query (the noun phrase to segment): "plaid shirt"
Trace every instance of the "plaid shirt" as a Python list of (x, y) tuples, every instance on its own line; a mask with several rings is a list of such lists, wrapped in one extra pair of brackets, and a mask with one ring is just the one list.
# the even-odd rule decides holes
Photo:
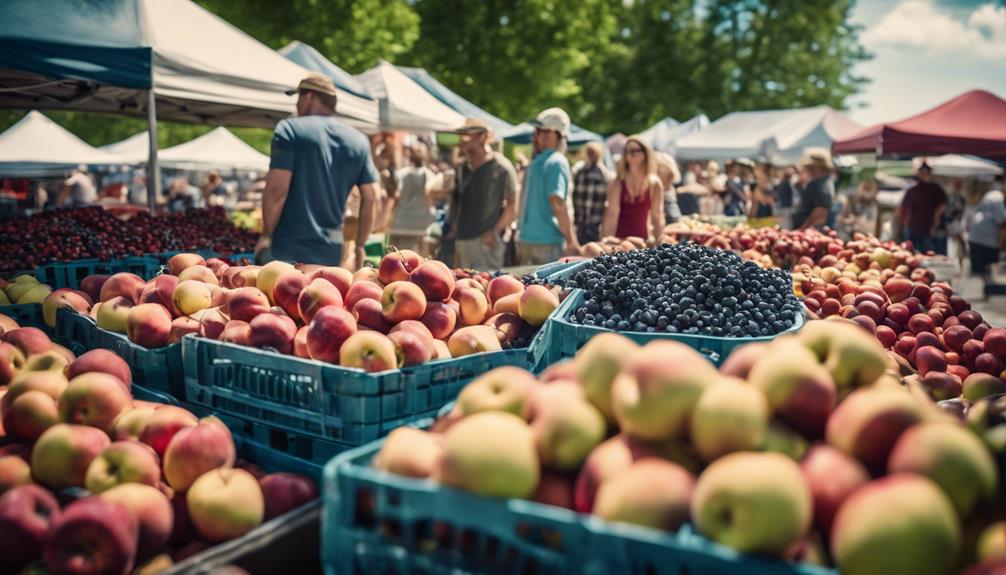
[(577, 231), (578, 238), (589, 237), (588, 241), (596, 241), (599, 237), (602, 222), (607, 198), (608, 176), (600, 164), (585, 166), (579, 169), (574, 175), (573, 205), (574, 211), (574, 221)]

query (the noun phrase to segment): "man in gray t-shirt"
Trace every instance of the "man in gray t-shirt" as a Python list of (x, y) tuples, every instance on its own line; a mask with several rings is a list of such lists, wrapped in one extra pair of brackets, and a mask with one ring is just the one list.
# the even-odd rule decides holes
[(489, 146), (493, 135), (486, 123), (477, 119), (469, 119), (457, 132), (460, 136), (460, 145), (467, 159), (457, 170), (456, 183), (451, 205), (451, 219), (457, 262), (460, 267), (489, 271), (497, 270), (503, 267), (504, 245), (501, 237), (516, 217), (516, 174), (512, 163), (500, 154), (493, 152)]

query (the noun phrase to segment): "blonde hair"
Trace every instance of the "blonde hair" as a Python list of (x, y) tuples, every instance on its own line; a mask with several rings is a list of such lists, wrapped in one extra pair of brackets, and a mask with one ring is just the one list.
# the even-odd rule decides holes
[(626, 152), (617, 164), (617, 176), (621, 179), (625, 178), (628, 173), (628, 165), (627, 161), (628, 151), (628, 147), (630, 143), (635, 143), (641, 147), (644, 151), (646, 158), (644, 165), (644, 172), (647, 176), (656, 174), (657, 170), (657, 161), (653, 149), (641, 138), (637, 134), (627, 138), (625, 145)]
[(658, 175), (663, 173), (668, 175), (669, 183), (673, 185), (681, 180), (681, 175), (680, 170), (676, 161), (672, 156), (664, 152), (655, 152), (657, 159), (657, 169)]
[(601, 160), (603, 153), (602, 145), (598, 142), (593, 142), (593, 141), (586, 144), (583, 148), (583, 152), (585, 161), (593, 166)]

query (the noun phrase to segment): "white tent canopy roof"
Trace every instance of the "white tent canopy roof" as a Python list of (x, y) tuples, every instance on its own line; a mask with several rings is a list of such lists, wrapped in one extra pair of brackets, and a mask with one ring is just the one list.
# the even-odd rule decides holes
[(847, 137), (863, 128), (826, 105), (802, 109), (736, 112), (724, 116), (701, 131), (683, 137), (676, 143), (676, 156), (683, 160), (726, 160), (745, 157), (781, 165), (796, 163), (807, 148), (830, 148), (832, 141)]
[(918, 157), (913, 159), (913, 167), (917, 170), (924, 160), (932, 168), (934, 175), (950, 177), (993, 177), (1004, 173), (1004, 169), (994, 162), (967, 155), (948, 154), (934, 157)]
[(187, 142), (162, 150), (159, 155), (159, 160), (162, 166), (181, 169), (198, 170), (225, 169), (239, 169), (263, 172), (268, 171), (269, 157), (259, 152), (225, 128), (219, 127), (203, 135)]
[(709, 118), (704, 114), (700, 114), (684, 122), (680, 123), (669, 117), (662, 120), (640, 133), (641, 137), (649, 143), (654, 149), (674, 155), (676, 150), (676, 142), (689, 134), (699, 132), (709, 126)]
[[(201, 124), (273, 128), (278, 121), (295, 113), (295, 97), (285, 95), (284, 91), (295, 87), (308, 71), (190, 0), (133, 0), (137, 5), (142, 33), (139, 42), (152, 48), (152, 78), (158, 119)], [(17, 92), (3, 94), (6, 107), (37, 107), (113, 113), (147, 117), (147, 94), (145, 90), (101, 84), (86, 83), (86, 95), (81, 97), (82, 84), (71, 79), (54, 81), (50, 78), (18, 72), (11, 85), (21, 85)], [(371, 129), (379, 120), (377, 104), (339, 89), (337, 115), (360, 129)]]
[(108, 165), (121, 163), (117, 157), (91, 146), (38, 111), (32, 111), (0, 135), (0, 173), (9, 175), (34, 176), (53, 174), (60, 174), (81, 164), (96, 165)]
[(115, 156), (124, 164), (136, 164), (146, 162), (148, 158), (149, 150), (149, 131), (143, 131), (118, 142), (99, 147), (99, 149)]
[(461, 126), (466, 121), (464, 117), (438, 100), (425, 89), (388, 62), (381, 61), (378, 65), (357, 76), (360, 81), (372, 96), (379, 99), (380, 107), (380, 129), (385, 130), (420, 131), (451, 131)]

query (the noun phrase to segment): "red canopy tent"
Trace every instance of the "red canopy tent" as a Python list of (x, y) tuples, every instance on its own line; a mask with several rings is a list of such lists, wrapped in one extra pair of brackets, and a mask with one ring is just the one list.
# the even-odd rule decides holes
[(834, 154), (874, 153), (878, 156), (901, 155), (935, 155), (952, 153), (967, 154), (995, 159), (1006, 160), (1006, 101), (987, 91), (973, 89), (930, 110), (896, 122), (877, 125), (867, 128), (847, 139), (834, 142), (832, 148)]

